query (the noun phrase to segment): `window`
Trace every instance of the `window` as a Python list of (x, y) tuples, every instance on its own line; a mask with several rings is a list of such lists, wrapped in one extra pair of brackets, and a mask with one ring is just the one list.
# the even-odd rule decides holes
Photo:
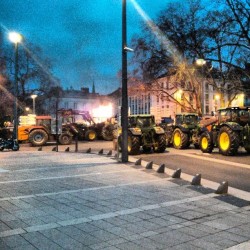
[(78, 106), (76, 102), (74, 102), (74, 109), (77, 109)]
[(64, 104), (64, 108), (67, 109), (68, 109), (68, 102), (65, 102)]

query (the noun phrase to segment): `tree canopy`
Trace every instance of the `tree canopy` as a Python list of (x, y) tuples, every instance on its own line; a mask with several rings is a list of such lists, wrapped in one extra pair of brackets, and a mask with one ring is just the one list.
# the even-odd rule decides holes
[[(192, 84), (194, 89), (198, 86), (197, 78), (201, 77), (206, 78), (216, 91), (220, 93), (223, 101), (223, 92), (228, 91), (235, 93), (242, 91), (242, 83), (243, 79), (250, 79), (248, 67), (250, 55), (250, 4), (249, 0), (225, 0), (209, 1), (209, 7), (207, 0), (190, 0), (188, 1), (172, 2), (166, 5), (166, 8), (160, 12), (155, 22), (155, 27), (159, 28), (159, 30), (153, 28), (149, 21), (145, 23), (143, 37), (134, 37), (132, 41), (132, 46), (136, 49), (132, 60), (133, 76), (141, 79), (145, 82), (150, 82), (162, 76), (171, 75), (175, 82), (179, 79)], [(195, 62), (201, 58), (207, 62), (203, 67), (198, 68)], [(183, 71), (184, 67), (186, 72), (184, 76)], [(181, 79), (177, 76), (183, 75)], [(227, 86), (230, 81), (230, 87)]]

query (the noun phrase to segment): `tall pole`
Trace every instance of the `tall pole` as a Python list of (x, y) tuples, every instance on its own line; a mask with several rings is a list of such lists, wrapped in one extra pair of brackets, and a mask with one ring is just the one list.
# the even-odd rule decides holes
[(35, 111), (35, 98), (33, 98), (33, 114), (37, 113)]
[(36, 93), (35, 95), (34, 93), (33, 95), (31, 95), (32, 100), (33, 98), (33, 114), (36, 114), (35, 107), (35, 100), (37, 97)]
[(122, 151), (122, 159), (121, 157), (122, 162), (128, 162), (128, 106), (127, 75), (127, 53), (125, 49), (126, 45), (127, 36), (126, 17), (126, 0), (122, 0), (122, 97), (121, 116), (122, 136), (122, 143), (121, 147)]
[(18, 139), (18, 101), (17, 97), (18, 93), (18, 42), (16, 42), (15, 45), (15, 78), (14, 95), (14, 127), (13, 140)]

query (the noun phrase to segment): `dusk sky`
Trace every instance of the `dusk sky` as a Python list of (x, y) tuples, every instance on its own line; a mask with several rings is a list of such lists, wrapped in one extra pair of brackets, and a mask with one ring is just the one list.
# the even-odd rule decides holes
[[(82, 87), (89, 87), (91, 91), (93, 80), (95, 83), (97, 92), (105, 94), (111, 92), (121, 85), (117, 74), (121, 67), (121, 22), (122, 0), (18, 0), (1, 0), (0, 18), (1, 24), (11, 31), (15, 31), (19, 32), (24, 36), (26, 40), (40, 46), (45, 54), (53, 60), (54, 70), (55, 76), (59, 78), (63, 87), (67, 88), (71, 86), (75, 89), (79, 89)], [(129, 0), (127, 0), (127, 17), (128, 47), (131, 36), (140, 33), (142, 20), (141, 18)], [(174, 0), (137, 0), (137, 2), (146, 13), (153, 19), (157, 16), (160, 11), (165, 7), (167, 3)]]

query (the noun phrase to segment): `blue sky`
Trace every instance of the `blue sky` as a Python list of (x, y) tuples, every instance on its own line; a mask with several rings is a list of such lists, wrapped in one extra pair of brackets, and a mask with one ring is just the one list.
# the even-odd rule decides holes
[[(12, 31), (13, 30), (20, 32), (27, 40), (39, 45), (47, 56), (52, 59), (54, 67), (54, 73), (60, 80), (63, 87), (66, 88), (71, 86), (76, 89), (83, 87), (87, 87), (91, 88), (94, 80), (97, 92), (102, 93), (108, 93), (120, 86), (120, 81), (117, 74), (121, 67), (121, 22), (122, 0), (14, 0), (1, 0), (0, 19), (2, 24)], [(127, 0), (127, 20), (128, 42), (133, 35), (141, 32), (141, 19), (129, 0)], [(154, 19), (161, 10), (165, 7), (168, 2), (173, 0), (137, 0), (137, 2), (148, 15)]]

